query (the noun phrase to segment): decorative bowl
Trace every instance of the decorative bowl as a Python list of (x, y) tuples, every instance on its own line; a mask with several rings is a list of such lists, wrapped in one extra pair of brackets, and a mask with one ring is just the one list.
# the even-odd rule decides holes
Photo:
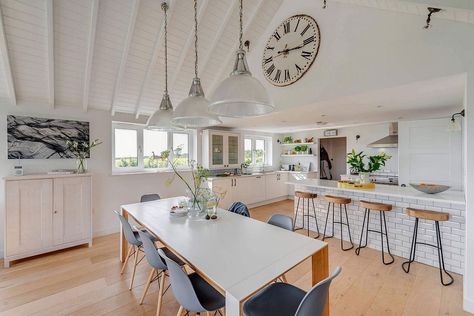
[(432, 184), (422, 183), (418, 184), (414, 184), (410, 183), (410, 186), (421, 192), (431, 194), (435, 194), (443, 192), (449, 189), (450, 187), (451, 186)]

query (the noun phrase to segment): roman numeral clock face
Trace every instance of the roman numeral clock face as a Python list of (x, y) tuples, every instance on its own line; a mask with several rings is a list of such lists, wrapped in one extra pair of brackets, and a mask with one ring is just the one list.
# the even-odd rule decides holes
[(275, 86), (286, 86), (292, 84), (302, 77), (305, 72), (310, 68), (318, 53), (320, 44), (320, 32), (318, 24), (312, 17), (305, 15), (296, 15), (287, 19), (277, 28), (268, 41), (263, 54), (262, 66), (265, 77)]

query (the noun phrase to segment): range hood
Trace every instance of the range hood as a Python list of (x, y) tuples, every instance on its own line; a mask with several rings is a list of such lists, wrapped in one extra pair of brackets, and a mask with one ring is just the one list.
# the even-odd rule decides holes
[(389, 135), (378, 140), (367, 145), (367, 147), (372, 148), (394, 148), (398, 147), (398, 123), (390, 123), (389, 128)]

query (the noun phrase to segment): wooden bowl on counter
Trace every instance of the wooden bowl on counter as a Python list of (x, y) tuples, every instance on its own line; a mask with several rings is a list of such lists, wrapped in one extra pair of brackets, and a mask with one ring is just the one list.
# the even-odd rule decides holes
[(449, 189), (451, 187), (449, 186), (444, 185), (430, 184), (424, 183), (416, 184), (410, 183), (410, 186), (421, 192), (429, 194), (435, 194), (443, 192)]

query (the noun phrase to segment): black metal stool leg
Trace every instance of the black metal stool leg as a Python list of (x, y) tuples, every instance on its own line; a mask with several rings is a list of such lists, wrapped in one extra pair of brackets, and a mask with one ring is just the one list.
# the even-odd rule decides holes
[[(323, 234), (322, 240), (325, 240), (327, 238), (331, 238), (335, 235), (333, 234), (331, 236), (327, 236), (326, 233), (326, 229), (328, 221), (328, 217), (329, 217), (331, 202), (330, 204), (329, 202), (328, 207), (326, 218)], [(334, 218), (334, 209), (333, 211), (333, 220)], [(333, 228), (334, 226), (334, 220), (333, 222)], [(332, 233), (334, 233), (334, 229), (333, 231)]]
[(298, 215), (299, 209), (300, 199), (298, 196), (297, 207), (295, 213), (293, 224), (293, 231), (295, 231), (296, 227), (296, 223)]
[[(411, 248), (409, 260), (402, 263), (402, 269), (407, 273), (409, 273), (411, 264), (415, 259), (416, 247), (417, 241), (418, 225), (419, 219), (417, 218), (415, 218), (415, 222), (414, 231), (413, 235)], [(408, 268), (405, 267), (405, 265), (408, 265)]]
[[(386, 224), (385, 212), (379, 211), (380, 221), (381, 244), (382, 256), (382, 261), (384, 265), (388, 265), (393, 263), (394, 262), (394, 258), (392, 254), (390, 252), (388, 237), (387, 225)], [(388, 253), (391, 258), (391, 261), (385, 261), (384, 245), (383, 240), (383, 236), (385, 235), (386, 240)], [(383, 222), (385, 229), (385, 234), (383, 231), (382, 220), (383, 218)]]
[[(306, 213), (307, 219), (307, 234), (308, 238), (310, 236), (310, 232), (309, 219), (310, 218), (309, 213), (309, 199), (307, 199), (307, 215)], [(304, 201), (303, 199), (303, 203), (304, 205)]]
[[(316, 239), (320, 237), (319, 227), (318, 226), (318, 222), (316, 214), (316, 209), (314, 203), (314, 199), (310, 199), (312, 200), (313, 209), (313, 213), (315, 221), (317, 233), (317, 236), (313, 238), (317, 238)], [(309, 210), (309, 207), (308, 208)]]
[[(446, 271), (444, 261), (444, 257), (442, 249), (441, 235), (438, 221), (435, 221), (436, 232), (438, 253), (439, 269), (441, 282), (443, 286), (447, 286), (453, 283), (455, 281), (454, 280), (450, 273)], [(449, 277), (450, 281), (446, 283), (445, 282), (443, 276), (443, 271)]]
[[(365, 245), (362, 245), (363, 237), (364, 233), (364, 229), (367, 215), (367, 213), (371, 212), (366, 208), (364, 212), (363, 225), (361, 231), (359, 246), (357, 247), (355, 251), (356, 255), (359, 255), (360, 253), (360, 249), (365, 248), (367, 245), (367, 235), (366, 233)], [(368, 227), (368, 222), (367, 224), (367, 229)]]
[(353, 249), (354, 247), (351, 236), (349, 223), (348, 218), (346, 205), (344, 205), (346, 219), (346, 223), (348, 230), (349, 239), (351, 244), (351, 247), (347, 248), (344, 248), (343, 243), (343, 224), (344, 226), (342, 219), (342, 204), (339, 204), (340, 208), (340, 226), (341, 232), (340, 230), (341, 238), (341, 242), (340, 240), (341, 245), (341, 249), (344, 251), (347, 251)]

